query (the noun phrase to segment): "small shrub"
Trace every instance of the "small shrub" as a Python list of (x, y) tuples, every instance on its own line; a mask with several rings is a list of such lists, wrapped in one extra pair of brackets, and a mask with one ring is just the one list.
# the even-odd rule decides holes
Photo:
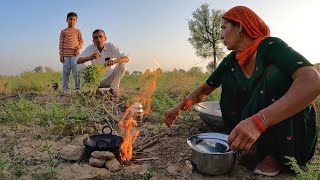
[(84, 82), (91, 91), (95, 90), (98, 87), (105, 72), (105, 68), (103, 64), (93, 64), (89, 66), (88, 66), (81, 71), (80, 73), (82, 78), (83, 78)]
[(40, 106), (36, 104), (31, 101), (27, 100), (23, 98), (18, 98), (20, 99), (16, 101), (14, 100), (7, 101), (3, 106), (3, 111), (0, 112), (0, 122), (3, 123), (9, 122), (10, 123), (23, 123), (32, 121), (36, 115), (37, 111), (39, 110)]
[(47, 161), (41, 166), (32, 173), (33, 178), (37, 180), (39, 179), (39, 180), (43, 179), (50, 180), (56, 179), (57, 173), (58, 175), (59, 170), (58, 166), (60, 162), (59, 160), (55, 158), (55, 154), (54, 154), (51, 146), (45, 143), (44, 150), (48, 152), (49, 158), (49, 160)]
[(320, 156), (315, 156), (312, 161), (306, 164), (306, 170), (302, 169), (297, 163), (296, 159), (292, 157), (284, 156), (290, 161), (285, 165), (290, 165), (290, 167), (297, 175), (295, 179), (303, 180), (320, 179)]

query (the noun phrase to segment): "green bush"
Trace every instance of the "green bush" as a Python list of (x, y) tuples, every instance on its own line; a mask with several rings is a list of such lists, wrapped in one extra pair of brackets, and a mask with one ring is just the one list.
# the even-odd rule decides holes
[(289, 167), (295, 172), (297, 176), (296, 175), (295, 179), (302, 180), (307, 180), (320, 179), (320, 156), (316, 156), (308, 163), (307, 163), (305, 168), (303, 168), (297, 164), (297, 162), (295, 158), (286, 156), (287, 159), (289, 159), (289, 162), (286, 164), (291, 166)]
[(3, 123), (9, 122), (10, 123), (21, 123), (30, 122), (33, 120), (40, 108), (40, 106), (24, 98), (20, 98), (17, 100), (10, 100), (3, 104), (2, 111), (0, 111), (0, 122)]

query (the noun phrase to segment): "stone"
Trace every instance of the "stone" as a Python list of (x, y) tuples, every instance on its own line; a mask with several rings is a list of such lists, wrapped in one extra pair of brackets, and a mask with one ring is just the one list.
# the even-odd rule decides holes
[(181, 169), (180, 168), (179, 166), (173, 165), (169, 165), (167, 168), (168, 173), (172, 175), (176, 175), (175, 176), (180, 174)]
[(105, 160), (111, 160), (115, 158), (115, 155), (112, 153), (108, 151), (95, 151), (91, 153), (91, 157), (92, 156), (98, 159)]
[(82, 135), (76, 136), (71, 142), (70, 144), (73, 145), (79, 146), (83, 146), (84, 147), (83, 139), (84, 141), (84, 139), (89, 137), (89, 134), (84, 134)]
[(124, 170), (124, 171), (129, 174), (135, 174), (144, 175), (150, 167), (150, 165), (148, 164), (143, 164), (141, 165), (137, 164), (133, 164), (129, 166), (126, 166)]
[(84, 133), (93, 134), (94, 132), (94, 128), (90, 127), (85, 127), (83, 130)]
[(84, 149), (82, 146), (68, 145), (64, 147), (63, 147), (60, 152), (60, 156), (61, 154), (62, 159), (66, 160), (75, 161), (82, 160), (82, 159), (84, 155), (85, 150)]
[[(166, 177), (162, 174), (161, 173), (157, 173), (153, 175), (149, 180), (171, 180), (176, 178), (174, 178)], [(186, 177), (185, 179), (187, 179)]]
[(117, 159), (111, 159), (113, 160), (108, 160), (105, 164), (106, 168), (112, 172), (119, 171), (121, 167), (121, 165), (118, 161)]
[(89, 161), (89, 165), (93, 166), (94, 167), (100, 167), (100, 168), (104, 166), (106, 162), (106, 160), (103, 160), (92, 157), (90, 157)]
[(96, 123), (100, 122), (99, 118), (91, 118), (87, 121), (94, 123)]
[(110, 174), (108, 170), (104, 168), (99, 168), (93, 167), (87, 164), (81, 165), (80, 165), (76, 163), (63, 169), (59, 175), (58, 174), (58, 179), (67, 180), (93, 180), (91, 179), (101, 180), (108, 179)]
[(47, 151), (42, 151), (44, 152), (39, 152), (33, 155), (33, 159), (38, 162), (43, 162), (41, 163), (48, 161), (50, 159), (49, 155)]

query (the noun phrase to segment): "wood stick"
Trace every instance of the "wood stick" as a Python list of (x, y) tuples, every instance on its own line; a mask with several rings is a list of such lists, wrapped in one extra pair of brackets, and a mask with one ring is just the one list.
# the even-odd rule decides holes
[(144, 158), (136, 159), (132, 159), (131, 162), (134, 161), (132, 162), (136, 161), (138, 162), (141, 161), (146, 161), (153, 160), (157, 160), (160, 158), (156, 157), (152, 157), (150, 158)]
[(144, 137), (143, 138), (138, 144), (133, 147), (136, 148), (142, 145), (142, 144), (146, 139), (147, 137), (146, 136)]
[[(164, 133), (156, 135), (150, 138), (150, 140), (140, 148), (136, 151), (138, 152), (141, 151), (146, 148), (156, 143), (159, 139), (161, 137), (167, 134), (165, 131)], [(138, 148), (137, 146), (136, 148)]]
[(114, 120), (114, 116), (110, 113), (108, 111), (104, 104), (101, 104), (101, 105), (107, 114), (111, 117), (114, 124), (116, 124)]
[(141, 149), (143, 146), (142, 145), (145, 139), (149, 139), (145, 142), (146, 145), (153, 141), (159, 137), (163, 136), (167, 134), (165, 131), (164, 133), (160, 134), (150, 137), (145, 137), (140, 143), (139, 141), (139, 145), (138, 143), (134, 148), (135, 149), (141, 146), (142, 146)]

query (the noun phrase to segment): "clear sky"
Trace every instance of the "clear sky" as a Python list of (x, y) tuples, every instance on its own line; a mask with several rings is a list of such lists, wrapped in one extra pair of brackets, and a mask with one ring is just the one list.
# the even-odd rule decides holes
[(75, 26), (82, 31), (84, 42), (84, 48), (92, 43), (92, 30), (99, 28), (104, 29), (108, 37), (108, 41), (112, 42), (129, 55), (128, 71), (132, 72), (136, 70), (141, 71), (159, 66), (166, 71), (175, 68), (182, 68), (187, 70), (194, 66), (205, 67), (209, 60), (204, 61), (196, 56), (195, 52), (187, 40), (189, 37), (188, 20), (193, 12), (204, 3), (209, 3), (211, 9), (222, 9), (227, 10), (236, 5), (245, 5), (253, 10), (267, 23), (271, 30), (271, 36), (276, 36), (281, 38), (313, 63), (320, 63), (320, 56), (318, 52), (320, 48), (320, 25), (319, 20), (320, 0), (206, 0), (115, 0), (101, 1), (93, 0), (89, 1), (81, 0), (56, 0), (52, 1), (34, 0), (30, 1), (16, 0), (2, 0), (0, 6), (0, 75), (9, 74), (17, 74), (23, 71), (33, 70), (37, 65), (48, 66), (56, 70), (62, 70), (62, 65), (59, 60), (59, 53), (58, 48), (60, 31), (67, 27), (66, 16), (68, 12), (73, 11), (78, 14), (78, 22)]

